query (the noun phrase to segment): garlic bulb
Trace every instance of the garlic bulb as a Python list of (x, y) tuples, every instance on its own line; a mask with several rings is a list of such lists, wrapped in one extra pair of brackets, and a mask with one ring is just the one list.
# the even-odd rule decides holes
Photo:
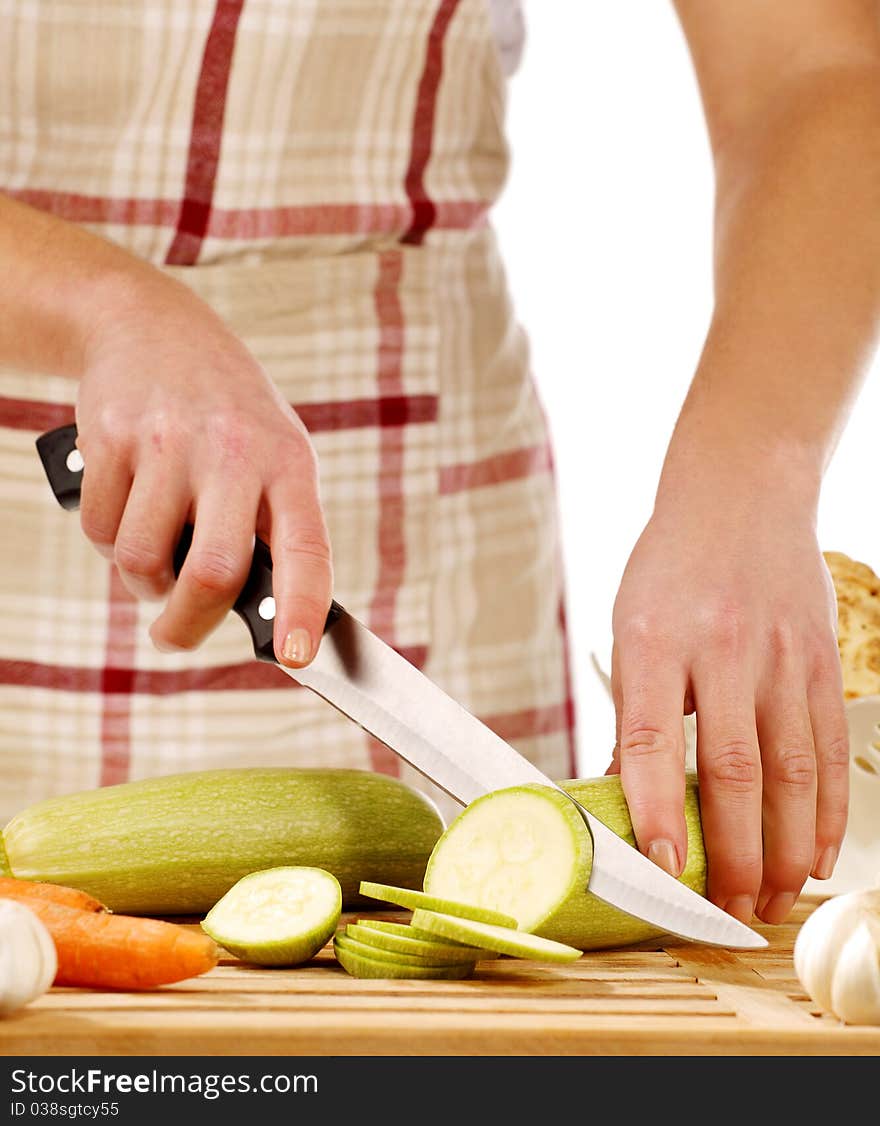
[(880, 889), (842, 894), (829, 899), (816, 908), (799, 932), (794, 949), (795, 970), (804, 989), (819, 1006), (847, 1023), (880, 1025)]
[(57, 957), (54, 943), (46, 927), (34, 913), (17, 901), (0, 899), (0, 1014), (10, 1013), (40, 996), (51, 986), (57, 971)]

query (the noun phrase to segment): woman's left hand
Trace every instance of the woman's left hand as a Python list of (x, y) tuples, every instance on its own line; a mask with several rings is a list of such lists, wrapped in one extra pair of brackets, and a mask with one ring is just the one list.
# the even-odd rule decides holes
[(609, 773), (619, 770), (640, 849), (676, 876), (685, 863), (687, 836), (683, 813), (685, 751), (682, 716), (696, 711), (701, 816), (709, 869), (709, 898), (746, 923), (755, 911), (764, 922), (779, 923), (788, 915), (808, 875), (826, 879), (831, 874), (844, 833), (847, 813), (849, 752), (836, 633), (837, 611), (833, 583), (817, 543), (811, 506), (793, 503), (791, 493), (759, 474), (726, 484), (708, 469), (694, 485), (664, 493), (628, 561), (614, 606), (612, 682), (617, 720), (617, 744)]

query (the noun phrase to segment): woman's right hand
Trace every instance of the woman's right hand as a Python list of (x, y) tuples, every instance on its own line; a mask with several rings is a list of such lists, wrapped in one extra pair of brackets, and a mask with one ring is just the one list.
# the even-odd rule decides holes
[[(320, 503), (316, 459), (305, 427), (245, 346), (201, 300), (181, 283), (159, 274), (121, 285), (126, 296), (98, 318), (86, 341), (76, 411), (78, 443), (84, 462), (81, 513), (83, 531), (102, 554), (115, 560), (126, 588), (138, 598), (168, 600), (149, 631), (154, 644), (162, 650), (193, 649), (221, 622), (238, 596), (250, 568), (255, 535), (270, 544), (276, 609), (274, 642), (278, 660), (294, 668), (309, 663), (320, 640), (331, 598), (332, 570), (328, 537)], [(176, 582), (172, 568), (173, 551), (186, 522), (194, 524), (193, 542)]]

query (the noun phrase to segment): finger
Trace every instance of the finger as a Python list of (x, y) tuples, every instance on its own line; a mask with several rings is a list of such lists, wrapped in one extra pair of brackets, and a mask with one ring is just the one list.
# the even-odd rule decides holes
[(755, 717), (754, 676), (748, 663), (714, 651), (694, 667), (692, 685), (697, 721), (697, 759), (702, 827), (708, 865), (708, 893), (711, 900), (745, 923), (751, 919), (761, 882), (762, 864), (762, 809), (760, 756)]
[(104, 558), (112, 559), (119, 526), (126, 506), (132, 483), (132, 473), (128, 456), (124, 452), (105, 443), (88, 446), (88, 463), (83, 455), (84, 466), (81, 486), (80, 521), (83, 532)]
[(639, 847), (650, 859), (675, 876), (681, 874), (687, 854), (687, 830), (684, 815), (685, 782), (682, 707), (687, 678), (666, 647), (643, 638), (621, 647), (619, 661), (619, 755), (621, 780)]
[(840, 663), (837, 646), (832, 637), (831, 645), (818, 660), (808, 690), (808, 702), (817, 766), (816, 833), (812, 875), (818, 879), (827, 879), (832, 875), (846, 830), (849, 795), (850, 748)]
[(619, 658), (619, 650), (615, 641), (612, 647), (610, 686), (615, 715), (615, 742), (612, 752), (612, 759), (605, 772), (606, 775), (620, 775), (620, 719), (622, 707), (622, 699), (620, 687)]
[(239, 595), (250, 569), (253, 557), (255, 521), (259, 502), (259, 489), (256, 483), (240, 481), (220, 488), (215, 484), (197, 499), (192, 542), (165, 609), (152, 625), (150, 635), (157, 647), (164, 650), (195, 648), (221, 623)]
[(152, 457), (138, 466), (116, 537), (115, 560), (122, 581), (131, 594), (138, 598), (149, 600), (164, 597), (174, 584), (173, 556), (190, 504), (189, 488), (183, 475), (166, 458)]
[(273, 560), (273, 587), (276, 605), (274, 640), (276, 654), (280, 662), (291, 667), (303, 667), (311, 661), (321, 639), (332, 596), (333, 577), (329, 539), (315, 488), (307, 482), (302, 482), (302, 487), (292, 492), (289, 485), (283, 490), (277, 490), (270, 499), (271, 521), (271, 549)]
[(755, 913), (764, 921), (773, 924), (782, 922), (790, 913), (812, 866), (815, 848), (816, 772), (812, 732), (802, 670), (788, 661), (787, 667), (779, 666), (765, 679), (773, 687), (758, 704), (757, 727), (762, 766), (763, 870)]

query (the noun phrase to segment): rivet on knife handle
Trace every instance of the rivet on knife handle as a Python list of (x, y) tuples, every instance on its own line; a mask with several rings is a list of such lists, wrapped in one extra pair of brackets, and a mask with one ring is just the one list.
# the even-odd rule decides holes
[[(275, 608), (272, 586), (272, 561), (269, 547), (257, 538), (250, 571), (233, 608), (242, 619), (249, 630), (257, 659), (276, 664), (273, 641)], [(59, 504), (68, 511), (78, 509), (80, 502), (84, 466), (82, 457), (76, 446), (77, 428), (72, 424), (43, 433), (36, 441), (37, 449), (50, 485)], [(175, 576), (179, 574), (192, 542), (193, 525), (185, 524), (174, 554), (173, 563)], [(325, 624), (325, 633), (339, 618), (344, 609), (333, 600)]]

